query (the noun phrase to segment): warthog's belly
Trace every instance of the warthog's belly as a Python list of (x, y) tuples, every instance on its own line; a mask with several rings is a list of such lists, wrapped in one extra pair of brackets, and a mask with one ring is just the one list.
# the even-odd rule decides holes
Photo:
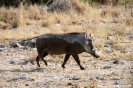
[(59, 49), (57, 50), (47, 50), (46, 52), (52, 55), (53, 54), (57, 55), (62, 54), (67, 54), (69, 52)]
[(65, 54), (69, 53), (68, 50), (68, 48), (64, 46), (60, 45), (55, 45), (57, 46), (48, 47), (46, 51), (47, 53), (52, 54), (58, 54), (56, 55), (61, 54)]

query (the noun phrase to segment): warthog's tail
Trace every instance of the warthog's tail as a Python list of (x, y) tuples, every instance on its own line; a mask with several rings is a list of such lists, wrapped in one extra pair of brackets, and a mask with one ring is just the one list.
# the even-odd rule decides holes
[(25, 40), (29, 40), (36, 39), (40, 36), (35, 36), (35, 37), (24, 39)]

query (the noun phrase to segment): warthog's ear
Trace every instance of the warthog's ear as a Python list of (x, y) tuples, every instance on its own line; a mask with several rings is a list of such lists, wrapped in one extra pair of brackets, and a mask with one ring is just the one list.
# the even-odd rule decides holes
[(93, 36), (93, 34), (91, 34), (90, 33), (89, 38), (92, 38)]
[(89, 34), (89, 36), (86, 32), (85, 34), (85, 38), (92, 38), (93, 36), (93, 34)]
[(85, 33), (85, 38), (87, 38), (87, 33)]

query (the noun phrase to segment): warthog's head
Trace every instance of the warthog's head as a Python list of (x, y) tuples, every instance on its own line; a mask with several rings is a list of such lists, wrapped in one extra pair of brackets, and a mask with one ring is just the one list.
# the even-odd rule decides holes
[(101, 57), (100, 56), (101, 51), (98, 52), (96, 46), (95, 48), (94, 42), (92, 38), (92, 34), (87, 35), (86, 33), (85, 35), (85, 45), (84, 45), (86, 52), (87, 52), (93, 56), (97, 58)]

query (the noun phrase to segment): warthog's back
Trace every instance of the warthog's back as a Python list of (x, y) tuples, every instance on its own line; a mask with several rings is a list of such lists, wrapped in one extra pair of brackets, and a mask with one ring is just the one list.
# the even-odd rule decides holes
[(81, 53), (83, 51), (83, 45), (84, 35), (80, 33), (69, 33), (65, 34), (46, 34), (39, 36), (36, 42), (37, 48), (46, 49), (46, 51), (50, 54), (66, 54), (71, 52), (69, 51), (75, 51), (77, 48), (82, 47), (82, 48), (81, 48), (78, 53)]
[(56, 38), (57, 39), (58, 38), (66, 41), (70, 43), (72, 43), (78, 40), (79, 42), (79, 40), (83, 40), (84, 38), (84, 34), (86, 33), (68, 33), (64, 34), (45, 34), (38, 37), (38, 39), (47, 39)]

